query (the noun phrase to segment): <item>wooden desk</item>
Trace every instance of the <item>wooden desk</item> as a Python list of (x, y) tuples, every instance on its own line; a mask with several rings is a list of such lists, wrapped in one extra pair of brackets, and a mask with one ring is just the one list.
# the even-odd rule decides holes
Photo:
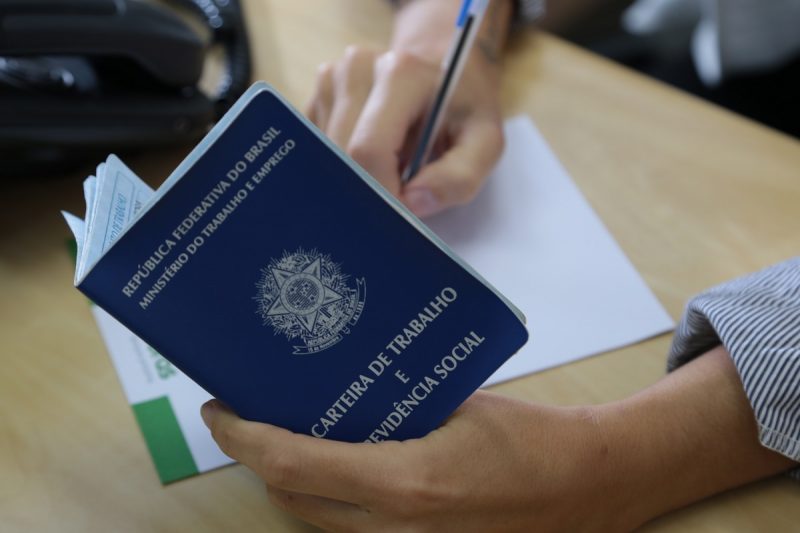
[[(161, 488), (85, 301), (71, 286), (73, 267), (64, 247), (69, 232), (57, 212), (61, 207), (82, 213), (81, 179), (77, 174), (58, 179), (2, 184), (4, 208), (0, 217), (0, 363), (0, 531), (304, 531), (308, 527), (269, 506), (260, 481), (242, 466), (231, 467)], [(610, 230), (673, 316), (678, 317), (687, 298), (702, 288), (797, 254), (800, 224), (800, 143), (625, 70), (549, 36), (520, 35), (509, 55), (504, 97), (506, 113), (531, 115)], [(348, 42), (382, 46), (390, 32), (390, 12), (382, 1), (253, 0), (247, 3), (258, 77), (269, 81), (300, 106), (310, 96), (317, 63), (337, 58)], [(662, 376), (669, 335), (645, 343), (498, 386), (503, 393), (545, 403), (573, 404), (614, 400), (646, 386)], [(645, 528), (650, 531), (790, 531), (800, 524), (800, 486), (779, 478), (737, 490), (664, 517)], [(153, 184), (159, 183), (182, 157), (186, 150), (169, 150), (129, 159), (130, 165)]]

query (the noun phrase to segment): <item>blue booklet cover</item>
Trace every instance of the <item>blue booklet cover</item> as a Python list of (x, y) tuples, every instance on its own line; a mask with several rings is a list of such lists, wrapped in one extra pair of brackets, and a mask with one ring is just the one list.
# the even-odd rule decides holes
[[(75, 276), (78, 288), (208, 391), (245, 418), (274, 424), (297, 432), (344, 441), (400, 440), (422, 436), (435, 428), (528, 339), (522, 314), (474, 271), (268, 85), (258, 82), (245, 94), (141, 209), (126, 212), (126, 202), (140, 203), (138, 196), (125, 197), (126, 180), (114, 180), (102, 253)], [(89, 248), (92, 239), (83, 236), (78, 244)], [(102, 211), (102, 204), (87, 211), (87, 235), (90, 212)], [(125, 220), (121, 213), (136, 212)]]

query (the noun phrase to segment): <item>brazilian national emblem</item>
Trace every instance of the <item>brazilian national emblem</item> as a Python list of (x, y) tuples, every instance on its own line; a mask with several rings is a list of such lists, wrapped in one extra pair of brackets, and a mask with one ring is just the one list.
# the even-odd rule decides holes
[(358, 321), (364, 308), (366, 291), (364, 278), (354, 279), (341, 272), (340, 265), (332, 261), (329, 255), (320, 254), (315, 250), (306, 251), (301, 249), (291, 253), (285, 251), (280, 259), (272, 259), (269, 265), (262, 269), (260, 279), (256, 284), (258, 311), (265, 325), (271, 326), (276, 335), (283, 334), (288, 340), (303, 343), (293, 345), (293, 354), (305, 355), (318, 353), (340, 342), (343, 338)]

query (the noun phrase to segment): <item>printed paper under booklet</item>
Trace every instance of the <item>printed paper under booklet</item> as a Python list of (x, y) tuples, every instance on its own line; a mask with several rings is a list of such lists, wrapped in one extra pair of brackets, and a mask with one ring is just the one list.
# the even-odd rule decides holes
[(420, 437), (434, 429), (528, 339), (522, 314), (269, 86), (258, 82), (245, 94), (155, 192), (112, 154), (84, 184), (87, 207), (85, 220), (64, 213), (79, 245), (75, 286), (208, 391), (245, 418), (275, 424), (297, 432), (344, 441), (383, 441)]

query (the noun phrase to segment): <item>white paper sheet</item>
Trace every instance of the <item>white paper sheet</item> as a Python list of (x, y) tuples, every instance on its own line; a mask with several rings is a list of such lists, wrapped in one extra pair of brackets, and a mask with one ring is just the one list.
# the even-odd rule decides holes
[(640, 276), (559, 162), (528, 117), (516, 117), (505, 123), (506, 149), (497, 167), (474, 202), (427, 220), (428, 224), (440, 237), (525, 313), (532, 339), (487, 381), (487, 385), (503, 381), (631, 344), (674, 329), (673, 321)]

